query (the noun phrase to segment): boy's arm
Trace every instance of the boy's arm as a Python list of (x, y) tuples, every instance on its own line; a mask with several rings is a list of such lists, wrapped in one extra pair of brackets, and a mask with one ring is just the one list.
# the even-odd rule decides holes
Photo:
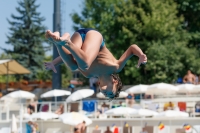
[(59, 55), (57, 58), (55, 58), (52, 62), (54, 66), (58, 66), (64, 63), (63, 62), (63, 61)]
[(128, 59), (129, 59), (134, 55), (138, 56), (139, 58), (138, 64), (137, 67), (139, 67), (141, 63), (143, 63), (147, 62), (147, 58), (146, 56), (142, 51), (137, 45), (134, 44), (130, 46), (124, 53), (120, 58), (118, 61), (118, 65), (119, 65), (117, 72), (120, 72), (122, 70), (126, 63)]

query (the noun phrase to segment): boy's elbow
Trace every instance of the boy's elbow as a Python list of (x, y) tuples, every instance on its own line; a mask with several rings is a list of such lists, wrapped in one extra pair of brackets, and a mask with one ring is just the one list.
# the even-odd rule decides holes
[(135, 44), (133, 44), (129, 47), (134, 47), (132, 48), (139, 47)]

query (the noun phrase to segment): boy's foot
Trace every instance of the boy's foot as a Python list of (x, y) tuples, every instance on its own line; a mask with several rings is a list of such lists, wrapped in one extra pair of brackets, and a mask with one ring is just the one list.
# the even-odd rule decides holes
[(69, 39), (70, 37), (70, 35), (61, 37), (60, 36), (59, 32), (56, 32), (52, 33), (49, 29), (46, 33), (46, 38), (49, 38), (47, 39), (58, 45), (62, 45), (63, 46), (67, 45), (69, 41), (67, 41), (71, 39)]
[(54, 32), (54, 33), (49, 30), (46, 31), (47, 37), (49, 37), (57, 41), (59, 40), (60, 36), (59, 32)]
[(49, 30), (47, 30), (45, 34), (45, 38), (52, 42), (53, 44), (54, 42), (54, 37), (56, 40), (59, 36), (59, 32), (55, 32), (53, 33)]

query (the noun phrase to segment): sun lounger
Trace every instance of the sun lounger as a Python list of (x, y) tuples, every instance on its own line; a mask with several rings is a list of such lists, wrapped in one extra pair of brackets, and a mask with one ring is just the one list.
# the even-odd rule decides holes
[(11, 132), (11, 128), (9, 127), (4, 127), (0, 129), (0, 133), (10, 133)]
[(47, 128), (45, 133), (62, 133), (61, 129), (59, 128)]
[(185, 130), (183, 129), (178, 128), (180, 129), (176, 129), (176, 133), (185, 133)]
[(92, 133), (101, 133), (101, 130), (93, 130)]

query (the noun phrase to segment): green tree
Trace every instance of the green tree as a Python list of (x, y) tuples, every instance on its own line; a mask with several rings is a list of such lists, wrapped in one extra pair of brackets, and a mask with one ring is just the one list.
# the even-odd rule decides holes
[[(49, 71), (44, 68), (44, 64), (40, 69), (37, 70), (37, 72), (36, 76), (37, 80), (47, 81), (48, 80), (52, 80), (52, 71)], [(51, 62), (52, 58), (52, 56), (44, 56), (43, 64), (45, 62)]]
[(190, 49), (190, 47), (194, 47), (200, 50), (200, 14), (200, 1), (198, 0), (173, 0), (179, 5), (177, 6), (178, 12), (178, 16), (183, 16), (184, 18), (184, 20), (181, 26), (191, 34), (188, 35), (189, 41), (187, 45)]
[(8, 54), (4, 53), (3, 53), (1, 54), (0, 55), (0, 59), (12, 59), (12, 56)]
[(22, 0), (18, 2), (19, 5), (20, 6), (16, 8), (16, 10), (19, 14), (18, 16), (12, 14), (11, 16), (13, 20), (12, 21), (8, 19), (8, 21), (11, 26), (9, 29), (10, 30), (9, 35), (7, 35), (8, 40), (6, 43), (11, 45), (13, 46), (13, 50), (4, 49), (7, 54), (11, 54), (13, 59), (14, 59), (27, 68), (31, 71), (31, 74), (25, 75), (23, 75), (23, 79), (31, 80), (36, 78), (37, 71), (42, 68), (44, 57), (45, 52), (42, 43), (44, 42), (44, 38), (45, 28), (41, 23), (45, 20), (44, 17), (40, 17), (40, 13), (37, 10), (39, 6), (40, 5), (36, 5), (36, 0)]
[(146, 66), (141, 66), (140, 70), (135, 67), (137, 63), (138, 58), (133, 58), (127, 62), (127, 64), (123, 70), (120, 74), (125, 84), (151, 83), (160, 82), (173, 82), (176, 78), (184, 73), (188, 69), (197, 70), (197, 66), (200, 64), (194, 60), (198, 57), (196, 49), (187, 49), (186, 46), (188, 42), (188, 32), (182, 28), (183, 18), (178, 16), (177, 5), (173, 0), (157, 1), (159, 0), (142, 0), (138, 1), (128, 0), (97, 0), (93, 1), (89, 0), (85, 0), (83, 9), (81, 14), (73, 13), (72, 18), (74, 22), (74, 28), (75, 30), (81, 27), (89, 27), (97, 29), (102, 33), (106, 41), (107, 46), (115, 56), (118, 59), (126, 49), (133, 43), (137, 44), (147, 54), (148, 58), (148, 62)]

